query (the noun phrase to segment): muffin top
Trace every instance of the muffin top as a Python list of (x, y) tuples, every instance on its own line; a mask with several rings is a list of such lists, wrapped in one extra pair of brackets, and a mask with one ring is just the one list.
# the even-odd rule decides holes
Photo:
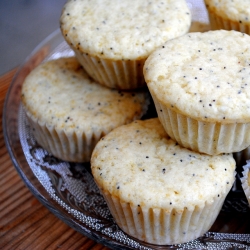
[(84, 130), (86, 132), (100, 129), (107, 132), (118, 125), (125, 124), (141, 117), (146, 112), (148, 105), (148, 94), (144, 89), (136, 92), (123, 92), (106, 88), (92, 81), (74, 57), (69, 57), (48, 61), (40, 65), (31, 72), (27, 77), (22, 87), (22, 101), (25, 109), (29, 115), (38, 120), (38, 123), (45, 124), (49, 127), (53, 126), (57, 129), (80, 131)]
[(97, 184), (103, 192), (108, 192), (115, 196), (119, 197), (121, 201), (130, 203), (136, 206), (147, 206), (153, 208), (163, 208), (167, 210), (188, 208), (192, 209), (196, 206), (203, 206), (205, 202), (209, 203), (222, 194), (228, 192), (233, 185), (234, 179), (235, 162), (231, 153), (217, 156), (211, 156), (191, 151), (178, 145), (176, 142), (169, 138), (158, 119), (158, 117), (146, 120), (139, 120), (117, 128), (101, 139), (97, 144), (92, 155), (91, 162), (92, 173)]
[(220, 30), (201, 33), (197, 32), (187, 34), (179, 38), (174, 39), (166, 43), (152, 53), (146, 61), (144, 67), (144, 77), (151, 93), (157, 96), (158, 101), (177, 112), (201, 121), (228, 123), (243, 122), (241, 123), (250, 122), (250, 52), (249, 48), (250, 40), (250, 36), (236, 31), (231, 31)]
[(250, 21), (250, 4), (249, 0), (204, 0), (206, 5), (209, 10), (213, 11), (218, 15), (224, 17), (225, 19), (229, 19), (240, 23), (249, 23)]
[(153, 1), (149, 0), (90, 0), (68, 0), (63, 9), (60, 20), (62, 33), (68, 43), (81, 52), (107, 59), (144, 59), (157, 47), (166, 41), (175, 37), (182, 35), (188, 31), (191, 23), (191, 15), (185, 0), (157, 0)]

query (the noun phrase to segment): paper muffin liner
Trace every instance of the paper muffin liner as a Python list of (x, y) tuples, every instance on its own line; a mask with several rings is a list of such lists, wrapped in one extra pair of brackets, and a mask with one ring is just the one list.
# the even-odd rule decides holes
[(249, 204), (250, 206), (250, 170), (249, 172), (250, 168), (250, 160), (247, 160), (246, 163), (247, 164), (243, 166), (243, 170), (241, 179), (242, 187)]
[(146, 59), (134, 60), (118, 60), (104, 59), (88, 55), (87, 53), (81, 53), (76, 50), (75, 53), (77, 58), (79, 62), (84, 68), (89, 75), (98, 83), (110, 88), (122, 90), (132, 90), (140, 88), (146, 86), (143, 74), (143, 66)]
[(48, 126), (44, 123), (38, 121), (38, 120), (26, 113), (27, 119), (37, 143), (54, 156), (62, 160), (72, 162), (89, 162), (91, 157), (92, 152), (97, 142), (108, 132), (103, 130), (101, 131), (90, 131), (87, 133), (83, 131), (78, 131), (73, 129), (66, 131), (63, 129), (59, 129), (53, 126)]
[(197, 238), (201, 236), (208, 231), (216, 219), (220, 211), (227, 194), (223, 194), (219, 197), (215, 197), (213, 203), (205, 203), (203, 207), (194, 206), (193, 209), (184, 208), (180, 211), (173, 208), (172, 210), (167, 210), (159, 208), (152, 208), (135, 204), (126, 203), (120, 200), (119, 197), (111, 195), (109, 192), (102, 192), (103, 195), (107, 203), (111, 213), (119, 227), (126, 233), (131, 236), (144, 242), (159, 245), (168, 245), (184, 243)]
[(242, 32), (250, 35), (250, 23), (246, 23), (242, 21), (242, 22), (230, 20), (231, 19), (224, 18), (218, 15), (217, 13), (210, 9), (207, 9), (211, 27), (212, 30), (224, 29), (225, 30), (234, 30)]
[(236, 123), (224, 124), (213, 122), (208, 122), (200, 121), (176, 112), (162, 104), (152, 95), (156, 108), (159, 119), (168, 135), (174, 140), (178, 142), (182, 146), (201, 153), (205, 153), (211, 155), (217, 155), (223, 153), (229, 153), (238, 152), (246, 148), (250, 145), (250, 123)]

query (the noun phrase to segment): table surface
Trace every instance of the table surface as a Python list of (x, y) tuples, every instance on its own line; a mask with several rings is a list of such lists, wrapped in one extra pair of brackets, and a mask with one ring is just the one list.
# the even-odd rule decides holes
[[(72, 229), (67, 225), (55, 216), (37, 200), (25, 185), (15, 169), (9, 156), (4, 142), (2, 126), (2, 113), (5, 96), (9, 85), (15, 73), (15, 69), (0, 77), (0, 113), (1, 111), (0, 122), (0, 249), (80, 249), (107, 250), (109, 248), (97, 243)], [(229, 233), (250, 233), (250, 212), (245, 213), (237, 213), (232, 215), (231, 213), (221, 214), (216, 221), (211, 230), (211, 231)]]

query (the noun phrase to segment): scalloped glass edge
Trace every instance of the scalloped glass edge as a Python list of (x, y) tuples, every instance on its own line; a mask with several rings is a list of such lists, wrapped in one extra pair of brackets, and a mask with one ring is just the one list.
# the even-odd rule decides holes
[[(55, 169), (49, 168), (47, 179), (44, 183), (30, 166), (29, 156), (27, 156), (27, 151), (31, 152), (35, 148), (37, 151), (37, 146), (29, 132), (22, 109), (20, 102), (20, 92), (22, 83), (27, 74), (36, 66), (41, 63), (44, 59), (55, 59), (62, 56), (61, 49), (65, 49), (65, 45), (59, 29), (45, 39), (42, 43), (38, 45), (24, 62), (15, 75), (6, 95), (3, 112), (3, 130), (5, 143), (13, 163), (17, 171), (26, 185), (36, 198), (54, 214), (60, 219), (77, 231), (90, 238), (104, 245), (113, 249), (184, 249), (228, 249), (229, 246), (242, 248), (250, 245), (250, 234), (240, 234), (218, 233), (209, 232), (202, 237), (189, 243), (173, 246), (155, 246), (143, 243), (133, 239), (123, 234), (121, 241), (114, 240), (114, 232), (123, 233), (116, 225), (112, 225), (111, 232), (109, 228), (103, 233), (99, 230), (93, 230), (90, 224), (97, 221), (95, 219), (89, 224), (85, 222), (85, 215), (77, 210), (82, 208), (71, 208), (72, 203), (67, 204), (60, 199), (53, 188), (53, 185), (56, 183), (65, 191), (65, 186), (62, 188), (63, 184), (60, 181), (60, 177)], [(22, 134), (26, 128), (30, 142), (35, 147), (31, 150), (23, 150), (24, 146), (22, 138)], [(40, 148), (41, 152), (38, 158), (43, 161), (49, 154)], [(55, 162), (54, 157), (49, 156), (52, 166)], [(127, 237), (128, 241), (125, 245), (122, 238)], [(70, 172), (69, 165), (66, 170)], [(67, 53), (71, 53), (69, 47)], [(64, 192), (68, 195), (70, 192)], [(25, 124), (24, 128), (20, 128)], [(49, 187), (53, 189), (45, 189)], [(64, 43), (63, 47), (59, 48)], [(113, 219), (107, 218), (111, 221)]]

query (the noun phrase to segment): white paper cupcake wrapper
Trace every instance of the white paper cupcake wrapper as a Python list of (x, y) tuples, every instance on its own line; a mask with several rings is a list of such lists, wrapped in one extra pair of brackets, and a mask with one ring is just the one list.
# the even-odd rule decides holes
[(73, 162), (89, 162), (93, 150), (95, 146), (102, 136), (108, 132), (106, 131), (98, 131), (87, 133), (82, 132), (78, 132), (74, 130), (71, 130), (67, 132), (63, 130), (59, 130), (54, 127), (48, 127), (46, 124), (38, 122), (36, 119), (27, 115), (28, 120), (29, 124), (33, 131), (35, 131), (34, 136), (39, 145), (40, 145), (46, 150), (54, 156), (62, 160)]
[(216, 30), (221, 29), (230, 30), (234, 30), (242, 32), (250, 35), (250, 24), (246, 24), (243, 22), (238, 22), (226, 19), (219, 16), (215, 13), (209, 10), (208, 9), (208, 14), (211, 26), (211, 29)]
[(148, 243), (160, 245), (180, 244), (198, 238), (208, 231), (216, 219), (220, 211), (227, 194), (225, 194), (219, 197), (215, 197), (214, 202), (210, 204), (205, 203), (203, 208), (196, 206), (192, 211), (185, 208), (181, 211), (177, 211), (173, 209), (170, 211), (158, 208), (149, 208), (145, 206), (144, 207), (122, 202), (117, 196), (113, 196), (106, 191), (103, 195), (116, 222), (123, 231), (129, 235), (135, 238)]
[(96, 81), (101, 84), (110, 88), (118, 89), (123, 90), (131, 90), (140, 88), (146, 86), (143, 74), (143, 66), (146, 59), (136, 60), (114, 60), (102, 59), (85, 54), (79, 53), (78, 51), (74, 51), (78, 60), (84, 68), (89, 75)]
[(155, 97), (152, 95), (155, 104), (159, 119), (161, 122), (167, 133), (172, 139), (176, 141), (181, 145), (192, 150), (211, 155), (215, 155), (223, 153), (229, 153), (241, 151), (250, 145), (250, 123), (243, 124), (239, 123), (229, 124), (222, 124), (209, 122), (199, 121), (181, 114), (179, 114), (166, 107), (157, 101)]
[(250, 169), (250, 160), (247, 160), (246, 166), (245, 164), (243, 167), (242, 177), (241, 179), (242, 187), (248, 201), (248, 202), (250, 206), (250, 187), (248, 179), (250, 175), (249, 171)]

